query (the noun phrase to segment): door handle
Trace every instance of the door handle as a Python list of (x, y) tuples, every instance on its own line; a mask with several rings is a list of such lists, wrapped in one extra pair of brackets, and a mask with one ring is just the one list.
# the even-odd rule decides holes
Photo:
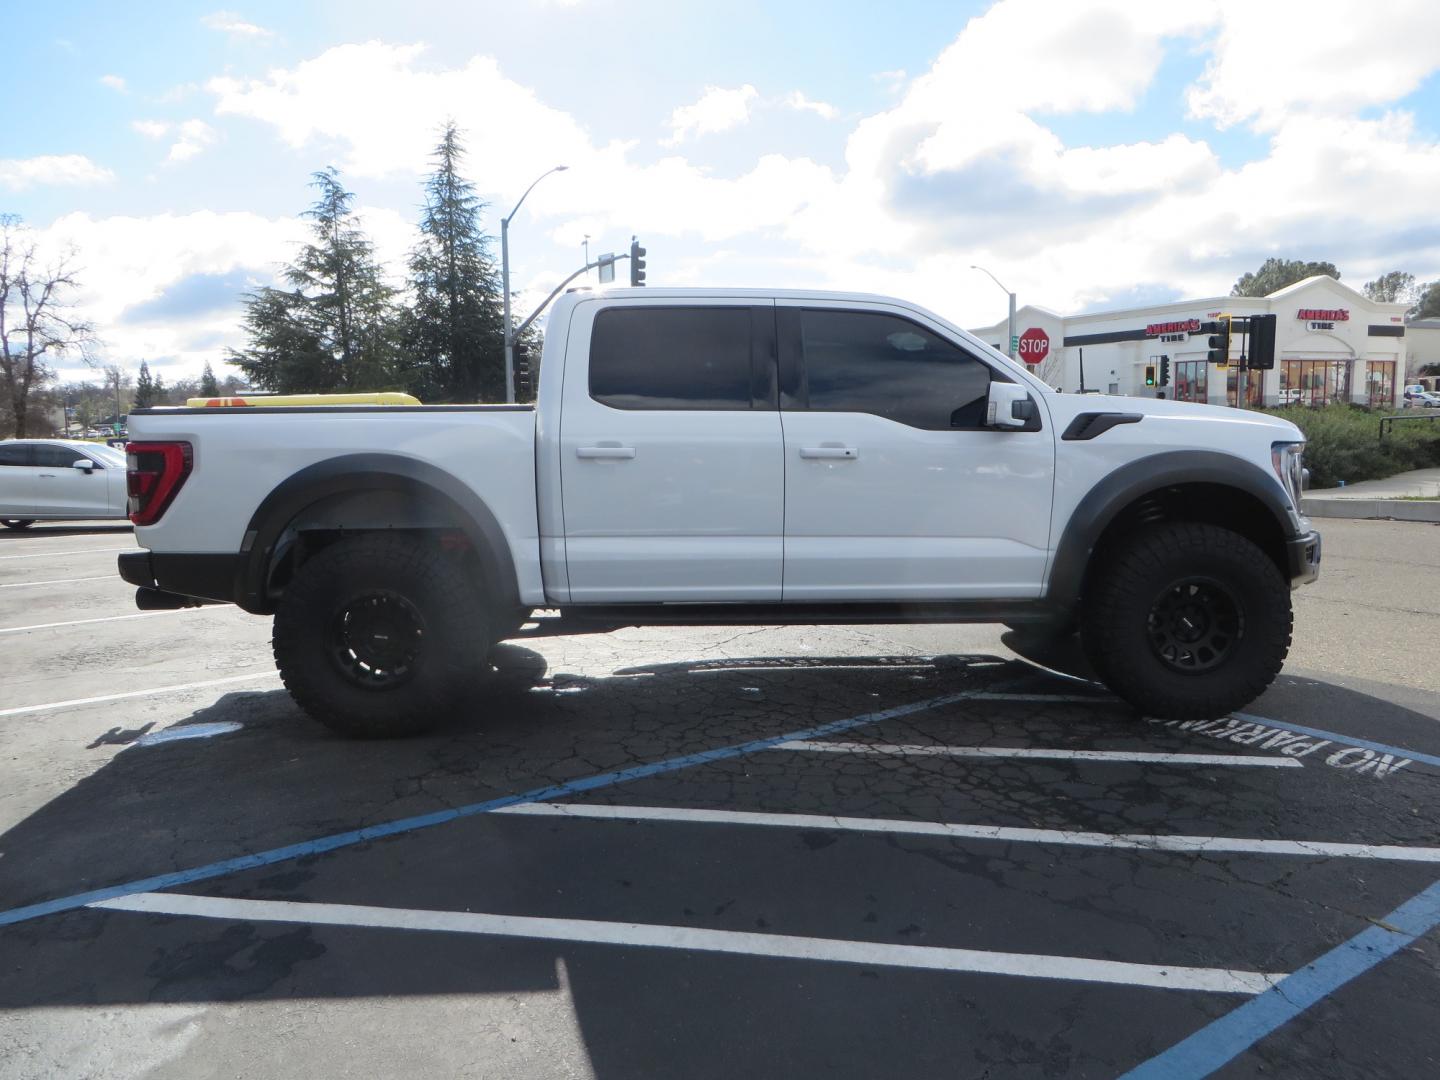
[(633, 447), (613, 446), (601, 445), (603, 446), (580, 446), (576, 448), (576, 454), (578, 458), (592, 460), (627, 460), (635, 458), (636, 452)]
[(43, 473), (39, 474), (38, 478), (45, 479), (51, 479), (55, 478), (57, 474)]
[(806, 459), (831, 459), (852, 460), (858, 458), (858, 449), (853, 447), (832, 445), (815, 447), (802, 447), (799, 452), (800, 457)]

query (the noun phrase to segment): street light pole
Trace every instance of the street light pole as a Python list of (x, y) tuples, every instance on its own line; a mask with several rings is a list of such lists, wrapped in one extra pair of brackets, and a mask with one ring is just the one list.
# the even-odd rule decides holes
[(977, 265), (972, 265), (970, 269), (979, 270), (988, 276), (1007, 294), (1009, 303), (1007, 354), (1013, 361), (1015, 357), (1016, 341), (1016, 294), (1005, 287), (989, 270)]
[(552, 173), (566, 171), (569, 166), (557, 165), (539, 176), (529, 185), (508, 216), (501, 219), (503, 313), (504, 325), (504, 351), (506, 402), (514, 404), (515, 399), (514, 368), (514, 335), (511, 319), (511, 299), (509, 277), (508, 236), (509, 224), (529, 194), (539, 182)]

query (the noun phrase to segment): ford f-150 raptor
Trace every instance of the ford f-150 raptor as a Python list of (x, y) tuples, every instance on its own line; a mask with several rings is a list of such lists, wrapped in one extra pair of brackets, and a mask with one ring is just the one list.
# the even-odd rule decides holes
[(139, 409), (130, 414), (129, 507), (142, 551), (119, 556), (142, 609), (222, 601), (274, 619), (273, 650), (284, 683), (305, 711), (340, 732), (371, 737), (415, 733), (436, 723), (476, 686), (492, 644), (515, 636), (603, 631), (633, 625), (997, 622), (1079, 640), (1093, 673), (1147, 716), (1209, 718), (1246, 706), (1277, 676), (1291, 642), (1291, 587), (1317, 577), (1321, 540), (1300, 512), (1303, 436), (1291, 423), (1251, 412), (1170, 401), (1056, 393), (1022, 365), (919, 306), (883, 297), (819, 292), (648, 288), (569, 292), (556, 302), (546, 330), (535, 405), (244, 407)]

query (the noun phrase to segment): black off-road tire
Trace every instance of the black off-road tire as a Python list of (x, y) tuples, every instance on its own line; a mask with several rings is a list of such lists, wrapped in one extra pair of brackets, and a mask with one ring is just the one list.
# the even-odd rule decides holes
[(27, 529), (34, 524), (36, 519), (0, 519), (0, 524), (3, 524), (6, 528), (14, 530), (22, 530)]
[(1235, 532), (1213, 525), (1181, 522), (1148, 527), (1121, 541), (1095, 570), (1082, 602), (1081, 640), (1092, 666), (1111, 690), (1146, 716), (1178, 720), (1214, 720), (1248, 705), (1268, 687), (1280, 671), (1289, 648), (1293, 623), (1289, 585), (1271, 559), (1255, 544)]
[(283, 681), (296, 702), (312, 717), (343, 736), (367, 738), (403, 737), (430, 730), (449, 718), (486, 673), (486, 657), (492, 641), (489, 618), (479, 590), (452, 554), (422, 541), (399, 535), (369, 534), (337, 542), (307, 561), (288, 585), (275, 614), (271, 647)]

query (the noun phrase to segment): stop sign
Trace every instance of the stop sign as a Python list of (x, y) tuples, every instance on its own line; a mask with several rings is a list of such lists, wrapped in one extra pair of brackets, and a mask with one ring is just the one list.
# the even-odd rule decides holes
[(1019, 358), (1027, 364), (1037, 365), (1043, 361), (1048, 354), (1050, 344), (1048, 336), (1042, 329), (1033, 327), (1027, 329), (1020, 335), (1018, 347)]

